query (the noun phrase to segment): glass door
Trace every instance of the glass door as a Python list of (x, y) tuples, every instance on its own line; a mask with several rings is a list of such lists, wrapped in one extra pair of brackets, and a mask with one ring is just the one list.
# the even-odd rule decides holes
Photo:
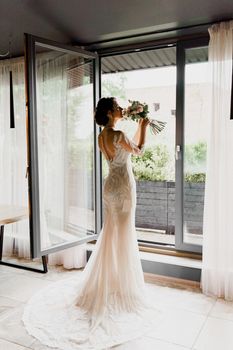
[(176, 207), (176, 249), (197, 252), (202, 252), (202, 240), (204, 200), (206, 165), (208, 118), (210, 111), (210, 93), (211, 89), (209, 76), (208, 61), (208, 39), (200, 39), (198, 40), (178, 43), (177, 50), (177, 126), (176, 149), (176, 196), (177, 200)]
[[(151, 118), (166, 121), (166, 128), (156, 136), (148, 132), (144, 155), (140, 157), (132, 157), (132, 160), (137, 187), (136, 227), (139, 241), (145, 243), (172, 249), (201, 253), (202, 247), (202, 233), (204, 202), (207, 131), (207, 122), (210, 105), (210, 84), (208, 74), (208, 37), (195, 40), (183, 41), (165, 46), (148, 50), (137, 50), (129, 52), (103, 56), (101, 60), (101, 86), (102, 96), (115, 96), (123, 107), (127, 106), (128, 100), (137, 100), (148, 103)], [(129, 137), (133, 137), (137, 124), (130, 121), (122, 121), (116, 126), (126, 132)], [(104, 178), (107, 174), (107, 165), (103, 159), (102, 173)]]
[[(144, 155), (139, 157), (132, 156), (132, 160), (137, 189), (136, 226), (138, 240), (144, 243), (170, 247), (174, 247), (175, 243), (175, 159), (174, 155), (176, 127), (176, 46), (171, 45), (163, 47), (121, 54), (103, 57), (101, 59), (101, 68), (102, 74), (101, 85), (102, 97), (115, 96), (123, 107), (127, 106), (129, 100), (137, 100), (149, 104), (150, 118), (166, 122), (166, 128), (159, 134), (155, 135), (148, 130)], [(124, 120), (117, 123), (117, 128), (122, 130), (132, 139), (137, 127), (137, 122)], [(103, 158), (103, 180), (107, 173), (107, 165)]]
[(95, 63), (96, 55), (92, 53), (25, 34), (26, 50), (26, 88), (28, 112), (28, 155), (29, 177), (31, 249), (33, 258), (58, 250), (64, 249), (92, 239), (96, 231), (96, 204), (95, 192), (96, 188), (95, 155), (96, 132), (93, 120), (93, 108), (95, 104)]

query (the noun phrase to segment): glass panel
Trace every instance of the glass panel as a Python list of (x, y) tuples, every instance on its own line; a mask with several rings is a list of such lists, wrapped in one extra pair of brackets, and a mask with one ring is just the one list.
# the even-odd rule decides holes
[(184, 183), (183, 220), (184, 242), (193, 244), (202, 245), (203, 214), (204, 204), (205, 178), (206, 172), (207, 131), (208, 129), (207, 122), (207, 117), (210, 112), (210, 83), (208, 65), (208, 47), (199, 47), (185, 50), (186, 65), (185, 68), (185, 105), (184, 138)]
[(76, 54), (66, 54), (55, 49), (44, 49), (37, 43), (36, 48), (36, 78), (37, 106), (37, 128), (38, 150), (40, 220), (41, 230), (41, 246), (42, 250), (62, 244), (73, 242), (83, 238), (88, 234), (94, 233), (94, 213), (93, 144), (93, 62)]
[[(167, 122), (165, 129), (159, 134), (155, 136), (148, 129), (147, 136), (146, 149), (143, 157), (132, 157), (132, 159), (137, 186), (137, 196), (136, 223), (138, 239), (159, 244), (175, 245), (175, 163), (174, 150), (175, 146), (176, 102), (176, 47), (161, 49), (133, 53), (108, 57), (102, 59), (102, 96), (116, 96), (120, 104), (124, 107), (128, 104), (128, 100), (138, 100), (142, 102), (146, 102), (149, 106), (150, 114), (150, 118)], [(128, 121), (122, 121), (118, 123), (117, 128), (123, 130), (128, 136), (132, 138), (137, 127), (136, 122)], [(107, 171), (106, 162), (103, 162), (103, 173), (106, 177)], [(120, 70), (120, 73), (114, 71), (115, 66), (115, 71)]]

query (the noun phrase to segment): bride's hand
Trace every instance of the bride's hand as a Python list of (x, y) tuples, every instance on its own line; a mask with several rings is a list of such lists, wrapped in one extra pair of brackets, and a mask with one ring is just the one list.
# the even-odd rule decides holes
[(148, 118), (141, 118), (139, 121), (139, 125), (142, 127), (147, 127), (148, 126), (150, 122)]

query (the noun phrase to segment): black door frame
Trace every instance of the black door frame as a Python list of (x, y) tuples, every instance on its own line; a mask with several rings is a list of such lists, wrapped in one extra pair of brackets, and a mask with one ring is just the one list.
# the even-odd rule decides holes
[[(180, 251), (202, 254), (202, 246), (185, 243), (183, 239), (183, 159), (184, 137), (184, 110), (185, 66), (185, 49), (194, 47), (207, 46), (209, 41), (209, 36), (207, 31), (206, 34), (202, 35), (197, 34), (195, 39), (193, 35), (192, 37), (185, 37), (179, 38), (165, 39), (164, 42), (160, 40), (156, 46), (156, 41), (152, 43), (139, 44), (140, 51), (145, 51), (159, 49), (172, 46), (176, 46), (177, 52), (177, 61), (176, 59), (177, 75), (176, 102), (176, 144), (174, 145), (176, 157), (176, 174), (175, 185), (176, 183), (175, 204), (176, 217), (175, 224), (175, 244), (174, 248), (170, 246), (168, 247), (164, 246), (163, 249), (174, 251)], [(116, 48), (101, 49), (98, 51), (100, 63), (100, 69), (101, 67), (101, 59), (105, 57), (119, 55), (126, 53), (131, 53), (136, 50), (137, 44), (134, 44), (132, 49), (131, 45), (127, 45)], [(156, 247), (161, 249), (161, 245), (157, 244), (151, 244), (151, 242), (142, 242), (146, 245)]]
[[(99, 97), (99, 84), (96, 83), (99, 72), (98, 67), (98, 54), (71, 46), (58, 43), (53, 41), (28, 34), (25, 34), (25, 71), (26, 89), (27, 122), (28, 166), (29, 206), (30, 244), (31, 257), (34, 258), (39, 257), (80, 244), (93, 240), (100, 229), (100, 219), (99, 206), (98, 202), (102, 199), (96, 195), (96, 190), (94, 190), (95, 216), (95, 233), (74, 242), (57, 245), (54, 247), (47, 249), (41, 250), (41, 243), (40, 214), (39, 191), (39, 176), (38, 153), (37, 126), (36, 81), (36, 65), (35, 60), (36, 56), (35, 49), (35, 45), (38, 44), (43, 47), (51, 49), (55, 49), (64, 53), (78, 54), (83, 57), (93, 59), (93, 70), (95, 78), (93, 84), (93, 109)], [(98, 132), (95, 124), (93, 120), (94, 128), (94, 181), (96, 188), (98, 188), (99, 174), (99, 158), (97, 148), (97, 134)]]
[(189, 40), (181, 40), (177, 42), (177, 79), (176, 102), (176, 171), (176, 190), (175, 194), (176, 202), (175, 208), (176, 214), (175, 228), (176, 226), (175, 242), (175, 246), (177, 250), (192, 252), (197, 253), (202, 253), (202, 246), (194, 244), (186, 243), (184, 241), (183, 213), (184, 209), (184, 175), (184, 144), (185, 140), (184, 137), (185, 109), (184, 111), (185, 103), (185, 50), (189, 48), (193, 48), (197, 47), (208, 46), (209, 37), (204, 38), (200, 38)]

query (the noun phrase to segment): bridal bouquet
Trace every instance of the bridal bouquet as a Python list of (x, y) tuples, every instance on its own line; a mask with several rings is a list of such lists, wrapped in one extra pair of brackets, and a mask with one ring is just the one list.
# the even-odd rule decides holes
[(141, 119), (148, 118), (149, 120), (149, 123), (150, 129), (155, 135), (163, 130), (166, 124), (165, 122), (160, 121), (152, 119), (150, 119), (147, 116), (149, 113), (148, 105), (146, 103), (142, 103), (138, 101), (133, 101), (129, 100), (130, 105), (123, 111), (123, 114), (126, 119), (130, 119), (137, 122)]

